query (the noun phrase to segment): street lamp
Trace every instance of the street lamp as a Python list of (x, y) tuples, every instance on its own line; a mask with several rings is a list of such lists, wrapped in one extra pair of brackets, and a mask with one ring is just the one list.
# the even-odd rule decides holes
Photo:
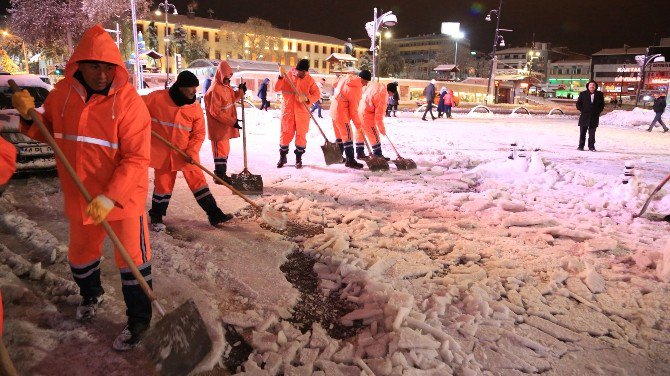
[(459, 32), (452, 35), (453, 40), (454, 38), (455, 46), (454, 65), (457, 65), (457, 61), (458, 45), (458, 41), (463, 38), (464, 38), (465, 34), (463, 32)]
[[(641, 70), (641, 77), (636, 95), (635, 107), (637, 107), (639, 102), (639, 96), (641, 91), (644, 90), (644, 86), (646, 77), (646, 69), (647, 65), (653, 61), (658, 58), (662, 58), (664, 56), (661, 54), (655, 54), (648, 57), (649, 49), (647, 47), (643, 60), (639, 62), (642, 65)], [(670, 80), (669, 83), (670, 85)]]
[(530, 89), (532, 85), (533, 62), (534, 59), (539, 59), (539, 58), (541, 54), (539, 51), (533, 51), (531, 48), (528, 53), (528, 62), (527, 62), (529, 74), (528, 77), (528, 82), (527, 95), (530, 95)]
[(168, 2), (168, 0), (164, 0), (164, 2), (158, 4), (158, 7), (155, 13), (157, 16), (161, 16), (161, 7), (164, 11), (165, 17), (165, 41), (166, 63), (166, 77), (165, 88), (167, 89), (170, 82), (169, 72), (170, 74), (169, 65), (170, 58), (169, 47), (169, 37), (168, 14), (172, 8), (173, 14), (177, 15), (178, 13), (175, 5)]
[(495, 69), (497, 64), (497, 60), (496, 51), (499, 43), (501, 47), (505, 46), (504, 40), (499, 33), (502, 31), (513, 31), (508, 29), (499, 29), (503, 0), (499, 0), (499, 6), (497, 10), (492, 10), (486, 15), (485, 20), (491, 22), (491, 17), (494, 13), (496, 16), (496, 26), (494, 35), (492, 57), (492, 61), (491, 72), (489, 77), (488, 86), (488, 94), (494, 96), (493, 100), (495, 104), (495, 95), (491, 93), (491, 84), (493, 80), (495, 73)]
[(373, 54), (372, 70), (372, 74), (373, 78), (376, 78), (376, 38), (380, 27), (384, 26), (389, 27), (397, 25), (397, 16), (390, 11), (385, 13), (378, 17), (377, 13), (377, 9), (375, 6), (373, 13), (373, 21), (368, 22), (365, 24), (365, 28), (368, 35), (371, 39), (371, 50)]

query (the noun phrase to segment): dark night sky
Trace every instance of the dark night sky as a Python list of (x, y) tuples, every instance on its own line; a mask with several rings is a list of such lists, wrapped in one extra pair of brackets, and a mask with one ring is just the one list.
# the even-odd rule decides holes
[[(461, 22), (461, 28), (471, 40), (473, 49), (488, 51), (492, 45), (494, 22), (485, 22), (484, 17), (489, 10), (497, 7), (498, 0), (483, 0), (475, 1), (453, 0), (432, 1), (422, 0), (380, 0), (376, 1), (352, 0), (278, 0), (244, 0), (240, 1), (218, 0), (200, 0), (197, 14), (206, 18), (208, 8), (213, 8), (216, 18), (234, 21), (245, 21), (250, 15), (268, 20), (278, 27), (291, 29), (307, 32), (329, 35), (344, 39), (350, 37), (355, 38), (365, 38), (364, 23), (372, 19), (372, 8), (376, 6), (381, 9), (392, 10), (398, 15), (399, 23), (393, 29), (395, 36), (439, 33), (441, 21)], [(503, 5), (501, 28), (514, 29), (513, 33), (505, 33), (506, 43), (516, 46), (532, 42), (534, 32), (535, 40), (551, 42), (555, 45), (567, 46), (578, 52), (592, 53), (602, 48), (614, 48), (627, 44), (633, 46), (646, 46), (661, 37), (670, 37), (670, 1), (666, 0), (506, 0)], [(185, 13), (187, 0), (170, 0), (178, 6), (180, 13)], [(9, 0), (0, 0), (0, 5), (4, 8), (9, 4)]]

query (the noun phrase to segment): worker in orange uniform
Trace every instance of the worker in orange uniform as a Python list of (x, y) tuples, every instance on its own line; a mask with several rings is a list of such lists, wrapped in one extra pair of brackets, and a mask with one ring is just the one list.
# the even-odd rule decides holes
[[(295, 150), (296, 160), (295, 167), (298, 169), (302, 168), (302, 156), (305, 152), (306, 148), (306, 135), (308, 131), (310, 118), (309, 105), (320, 99), (321, 95), (320, 91), (314, 80), (308, 72), (310, 67), (309, 60), (303, 59), (298, 62), (295, 68), (288, 72), (284, 72), (283, 68), (281, 68), (281, 73), (275, 85), (274, 90), (282, 93), (283, 101), (281, 117), (280, 158), (276, 168), (282, 168), (287, 162), (287, 156), (289, 149), (289, 145), (295, 137)], [(294, 91), (290, 84), (285, 82), (285, 80), (290, 80), (296, 88), (297, 92)]]
[(359, 114), (362, 120), (364, 133), (371, 145), (373, 155), (388, 160), (382, 153), (380, 135), (386, 135), (384, 120), (389, 95), (393, 95), (397, 87), (392, 84), (384, 85), (380, 83), (374, 82), (366, 88), (359, 106)]
[[(61, 163), (56, 164), (64, 198), (65, 213), (70, 223), (70, 239), (68, 257), (74, 279), (80, 289), (82, 300), (76, 311), (76, 318), (81, 321), (92, 320), (103, 300), (104, 291), (100, 279), (100, 264), (105, 230), (99, 225), (103, 220), (107, 221), (150, 286), (152, 285), (151, 256), (145, 207), (147, 193), (151, 135), (149, 111), (131, 83), (121, 55), (114, 41), (101, 25), (96, 25), (86, 30), (66, 66), (65, 78), (57, 83), (44, 102), (44, 112), (40, 117), (82, 182), (93, 198), (90, 203), (86, 201)], [(136, 347), (150, 324), (152, 312), (151, 303), (126, 264), (115, 249), (115, 259), (121, 275), (122, 291), (126, 305), (127, 325), (112, 343), (115, 350), (124, 351)], [(22, 117), (21, 131), (32, 138), (45, 141), (28, 111), (34, 107), (34, 99), (24, 90), (13, 95), (12, 103)]]
[(154, 169), (154, 190), (152, 200), (152, 206), (149, 212), (153, 231), (164, 231), (163, 217), (166, 213), (175, 183), (177, 172), (181, 171), (197, 202), (207, 214), (211, 225), (216, 226), (233, 218), (233, 215), (223, 213), (218, 207), (209, 189), (202, 170), (191, 162), (199, 162), (199, 152), (205, 137), (204, 117), (200, 105), (196, 101), (196, 93), (199, 83), (197, 77), (189, 71), (182, 71), (178, 76), (176, 82), (167, 90), (155, 91), (143, 98), (151, 115), (152, 130), (186, 153), (191, 160), (186, 160), (182, 155), (168, 146), (160, 140), (154, 137), (151, 144), (151, 165)]
[(214, 81), (204, 96), (209, 138), (212, 144), (212, 150), (215, 167), (215, 175), (230, 184), (231, 182), (230, 178), (227, 174), (227, 163), (230, 151), (230, 139), (239, 137), (241, 127), (238, 123), (236, 108), (235, 103), (245, 96), (243, 95), (247, 90), (245, 83), (241, 83), (236, 91), (230, 85), (233, 72), (227, 61), (221, 61), (217, 69)]
[[(363, 70), (357, 75), (349, 75), (340, 80), (334, 94), (334, 102), (330, 105), (336, 107), (331, 109), (331, 116), (334, 116), (334, 122), (339, 129), (339, 133), (342, 139), (345, 155), (345, 166), (356, 169), (360, 169), (364, 166), (357, 162), (354, 157), (353, 138), (350, 121), (353, 121), (357, 131), (362, 133), (362, 123), (358, 112), (359, 104), (361, 100), (363, 87), (366, 86), (371, 79), (371, 73), (367, 70)], [(357, 139), (357, 145), (360, 139), (361, 146), (364, 140), (362, 134)]]
[[(1, 186), (7, 183), (14, 173), (16, 169), (17, 150), (15, 146), (0, 136), (0, 194), (1, 196), (3, 191)], [(0, 123), (0, 132), (2, 129), (2, 123)]]

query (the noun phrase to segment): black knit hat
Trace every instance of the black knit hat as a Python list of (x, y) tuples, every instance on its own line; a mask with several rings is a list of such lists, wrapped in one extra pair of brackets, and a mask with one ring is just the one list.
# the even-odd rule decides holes
[(371, 81), (372, 79), (371, 71), (363, 69), (365, 70), (361, 70), (361, 72), (357, 75), (360, 77), (364, 80), (367, 81)]
[(296, 70), (301, 71), (309, 71), (310, 65), (310, 61), (307, 59), (301, 59), (296, 66)]
[(175, 87), (195, 87), (199, 86), (199, 81), (197, 77), (193, 73), (189, 71), (182, 71), (178, 76), (176, 82), (172, 85)]
[(387, 85), (387, 91), (391, 92), (392, 93), (397, 93), (397, 84), (393, 82), (388, 84)]

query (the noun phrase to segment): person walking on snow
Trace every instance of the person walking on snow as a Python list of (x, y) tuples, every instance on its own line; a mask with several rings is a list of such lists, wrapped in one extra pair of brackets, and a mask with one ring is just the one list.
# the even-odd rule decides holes
[(233, 218), (233, 215), (223, 213), (218, 207), (209, 189), (203, 171), (191, 162), (199, 162), (200, 149), (205, 137), (204, 117), (200, 106), (195, 101), (195, 96), (199, 83), (197, 77), (189, 71), (182, 71), (178, 76), (176, 81), (169, 90), (163, 90), (155, 91), (143, 98), (150, 113), (152, 130), (186, 153), (191, 159), (187, 160), (160, 140), (154, 137), (151, 144), (151, 163), (150, 167), (154, 168), (154, 190), (152, 200), (152, 206), (149, 212), (153, 231), (161, 231), (166, 228), (162, 220), (166, 213), (175, 183), (177, 172), (181, 171), (197, 202), (207, 214), (210, 224), (216, 226)]
[[(322, 119), (322, 107), (321, 103), (322, 101), (320, 97), (316, 102), (314, 102), (310, 109), (311, 114), (312, 113), (316, 110), (318, 109), (318, 117)], [(320, 93), (323, 93), (325, 82), (326, 82), (325, 78), (322, 78), (320, 82), (317, 82), (317, 86), (319, 90)]]
[(436, 80), (433, 78), (425, 88), (423, 93), (426, 99), (426, 109), (423, 115), (422, 120), (427, 121), (426, 116), (429, 112), (433, 121), (437, 118), (432, 114), (432, 110), (435, 98), (436, 90), (435, 86)]
[(453, 90), (448, 90), (448, 92), (444, 95), (443, 99), (444, 103), (444, 111), (446, 115), (447, 118), (452, 118), (452, 107), (456, 105), (455, 99), (454, 95)]
[[(280, 159), (277, 164), (277, 168), (283, 167), (287, 162), (287, 156), (289, 149), (289, 145), (295, 137), (295, 152), (296, 160), (295, 167), (299, 169), (302, 168), (302, 156), (305, 152), (306, 148), (306, 135), (309, 129), (310, 115), (308, 108), (309, 104), (315, 102), (320, 98), (321, 94), (314, 80), (308, 72), (310, 67), (309, 60), (303, 59), (298, 62), (295, 68), (286, 73), (281, 66), (281, 72), (275, 85), (275, 91), (280, 91), (284, 99), (281, 116), (280, 155)], [(285, 82), (285, 80), (290, 80), (297, 91), (296, 93), (290, 84)]]
[[(44, 102), (41, 118), (88, 191), (94, 197), (90, 204), (86, 202), (61, 163), (57, 164), (64, 200), (65, 212), (70, 224), (70, 236), (68, 259), (74, 280), (79, 287), (82, 300), (76, 310), (76, 318), (81, 321), (92, 320), (102, 302), (104, 292), (100, 279), (100, 266), (103, 242), (106, 233), (100, 222), (107, 220), (148, 284), (152, 286), (151, 252), (145, 206), (148, 189), (148, 174), (151, 136), (150, 115), (144, 103), (131, 84), (120, 53), (114, 41), (100, 24), (87, 29), (66, 65), (65, 78), (57, 83)], [(129, 350), (137, 346), (150, 324), (152, 314), (151, 303), (128, 267), (115, 248), (115, 260), (121, 275), (122, 292), (126, 306), (127, 324), (114, 341), (113, 348), (119, 351)], [(12, 96), (12, 103), (22, 117), (21, 131), (31, 138), (44, 141), (38, 127), (33, 125), (28, 111), (34, 107), (34, 100), (26, 90)]]
[(446, 112), (445, 109), (444, 97), (447, 93), (447, 91), (446, 87), (442, 87), (439, 94), (438, 99), (437, 111), (438, 113), (438, 118), (442, 118), (443, 113)]
[(363, 70), (357, 75), (350, 75), (340, 80), (334, 96), (334, 100), (331, 104), (331, 114), (335, 123), (339, 129), (339, 133), (342, 139), (345, 156), (345, 166), (351, 168), (360, 169), (364, 166), (357, 162), (354, 157), (353, 138), (350, 121), (354, 123), (357, 133), (356, 137), (357, 149), (360, 159), (366, 158), (363, 151), (364, 144), (363, 125), (359, 115), (359, 106), (362, 96), (362, 89), (371, 81), (372, 76), (369, 70)]
[(258, 98), (262, 101), (260, 110), (265, 110), (266, 112), (269, 107), (270, 107), (270, 103), (267, 99), (267, 95), (268, 85), (270, 81), (269, 78), (265, 78), (261, 84), (259, 89), (257, 93)]
[(392, 84), (385, 85), (374, 82), (367, 87), (359, 104), (359, 114), (362, 120), (363, 125), (363, 129), (367, 138), (372, 146), (373, 155), (388, 160), (382, 153), (380, 135), (386, 135), (384, 120), (385, 110), (389, 95), (391, 97), (397, 88)]
[(662, 116), (665, 111), (666, 105), (667, 105), (666, 101), (666, 97), (664, 93), (659, 94), (655, 94), (655, 98), (653, 106), (653, 109), (655, 113), (655, 116), (648, 130), (646, 130), (650, 133), (655, 126), (657, 122), (660, 123), (664, 130), (663, 133), (668, 132), (668, 128), (662, 120)]
[(582, 91), (579, 95), (576, 104), (576, 108), (581, 112), (578, 123), (580, 130), (580, 134), (578, 150), (583, 151), (586, 139), (587, 130), (589, 135), (588, 142), (588, 146), (589, 150), (595, 152), (595, 136), (599, 121), (599, 117), (605, 106), (604, 97), (602, 92), (597, 90), (598, 86), (596, 82), (592, 80), (587, 83), (587, 90)]
[(221, 61), (217, 69), (213, 83), (204, 98), (209, 138), (212, 144), (212, 150), (215, 167), (215, 175), (230, 184), (231, 180), (227, 174), (227, 163), (230, 151), (230, 139), (239, 137), (241, 126), (238, 125), (237, 113), (235, 105), (244, 95), (247, 89), (245, 83), (241, 83), (236, 91), (231, 87), (230, 82), (233, 72), (227, 61)]
[(203, 84), (203, 86), (202, 95), (204, 96), (211, 86), (214, 75), (213, 73), (209, 73), (208, 77), (205, 80)]

